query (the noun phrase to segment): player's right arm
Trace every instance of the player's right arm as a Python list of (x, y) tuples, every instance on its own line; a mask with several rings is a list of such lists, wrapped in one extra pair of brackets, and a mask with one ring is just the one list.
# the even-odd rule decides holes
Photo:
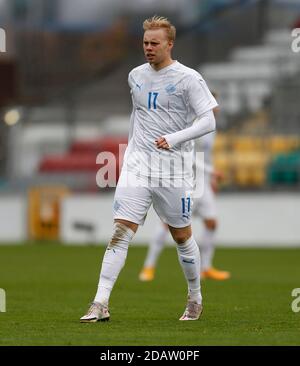
[(134, 125), (134, 121), (135, 109), (133, 106), (132, 112), (130, 118), (130, 124), (129, 129), (128, 142), (128, 144), (131, 139), (133, 135)]
[(131, 139), (133, 135), (134, 125), (135, 109), (133, 97), (133, 93), (132, 91), (134, 83), (132, 76), (132, 71), (131, 71), (128, 76), (128, 83), (130, 90), (130, 92), (132, 100), (132, 107), (133, 105), (132, 112), (130, 118), (129, 132), (128, 139), (128, 144)]

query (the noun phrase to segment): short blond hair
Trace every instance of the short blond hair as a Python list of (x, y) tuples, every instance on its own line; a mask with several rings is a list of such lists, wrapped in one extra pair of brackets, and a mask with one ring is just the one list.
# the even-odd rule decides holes
[(146, 19), (143, 23), (143, 27), (144, 31), (156, 29), (165, 29), (167, 34), (168, 40), (174, 42), (176, 37), (176, 30), (175, 26), (171, 24), (171, 23), (166, 17), (158, 16), (157, 17), (156, 15), (151, 18)]

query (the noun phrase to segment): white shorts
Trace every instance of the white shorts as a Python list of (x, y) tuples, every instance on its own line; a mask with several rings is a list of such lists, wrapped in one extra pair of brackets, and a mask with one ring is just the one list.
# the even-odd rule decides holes
[[(150, 185), (147, 178), (142, 178), (132, 174), (129, 183), (126, 174), (122, 171), (116, 188), (113, 209), (113, 215), (114, 219), (124, 219), (135, 223), (139, 225), (143, 225), (148, 211), (152, 203), (155, 210), (161, 220), (172, 227), (179, 228), (189, 226), (191, 223), (192, 201), (192, 190), (193, 186), (192, 181), (180, 181), (179, 185), (177, 181), (176, 187), (163, 187)], [(139, 185), (136, 184), (138, 180)]]
[(194, 198), (193, 203), (193, 215), (195, 216), (199, 216), (204, 219), (216, 219), (217, 217), (217, 210), (216, 203), (215, 194), (212, 189), (210, 183), (205, 183), (204, 188), (203, 195), (199, 198)]

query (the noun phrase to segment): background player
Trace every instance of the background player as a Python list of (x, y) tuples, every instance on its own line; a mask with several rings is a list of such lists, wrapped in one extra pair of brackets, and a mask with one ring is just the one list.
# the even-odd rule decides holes
[[(215, 249), (215, 240), (217, 225), (216, 192), (219, 180), (223, 177), (222, 173), (214, 170), (212, 159), (212, 153), (215, 136), (215, 131), (200, 138), (195, 140), (195, 151), (200, 152), (204, 152), (204, 167), (202, 163), (194, 168), (198, 171), (196, 175), (198, 178), (203, 171), (204, 173), (204, 189), (201, 198), (193, 199), (193, 217), (200, 217), (203, 221), (203, 232), (201, 240), (197, 241), (200, 247), (201, 259), (201, 279), (209, 278), (216, 280), (225, 280), (230, 278), (230, 273), (227, 271), (222, 271), (213, 267), (213, 260)], [(139, 275), (140, 281), (149, 281), (153, 280), (155, 274), (155, 270), (159, 256), (165, 244), (168, 233), (168, 227), (162, 222), (149, 245), (149, 246), (143, 269)], [(216, 115), (219, 109), (215, 107), (214, 114)]]

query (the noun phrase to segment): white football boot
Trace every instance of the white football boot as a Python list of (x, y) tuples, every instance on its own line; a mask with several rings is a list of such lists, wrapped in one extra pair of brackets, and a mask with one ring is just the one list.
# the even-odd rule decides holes
[(199, 304), (188, 299), (188, 300), (185, 311), (179, 320), (183, 321), (194, 320), (198, 320), (201, 314), (202, 314), (203, 308), (202, 304)]
[(87, 314), (80, 318), (80, 322), (83, 323), (91, 323), (101, 321), (108, 321), (110, 316), (110, 315), (109, 311), (107, 307), (97, 302), (93, 302), (87, 312)]

